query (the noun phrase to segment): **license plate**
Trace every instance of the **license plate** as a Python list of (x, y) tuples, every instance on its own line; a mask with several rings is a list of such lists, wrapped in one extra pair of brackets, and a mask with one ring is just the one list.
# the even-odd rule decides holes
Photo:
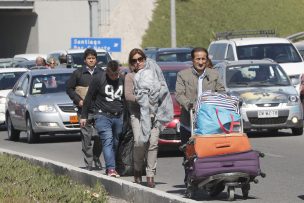
[(70, 123), (78, 123), (79, 121), (78, 120), (78, 116), (70, 116)]
[(258, 111), (258, 118), (269, 118), (278, 117), (278, 110), (265, 110), (261, 111)]

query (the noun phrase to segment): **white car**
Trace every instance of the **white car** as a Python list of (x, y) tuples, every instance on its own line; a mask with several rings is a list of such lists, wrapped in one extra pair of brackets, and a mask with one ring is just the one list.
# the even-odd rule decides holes
[[(61, 50), (53, 51), (48, 54), (47, 58), (52, 57), (56, 58), (59, 62), (59, 57), (62, 53), (63, 54), (67, 55), (67, 63), (69, 67), (75, 68), (82, 67), (80, 66), (84, 65), (84, 53), (85, 49), (70, 49), (66, 50)], [(103, 49), (96, 49), (97, 54), (97, 58), (98, 64), (100, 67), (105, 68), (107, 64), (111, 59), (112, 61), (112, 55), (111, 57), (110, 53)]]
[(211, 59), (214, 64), (227, 60), (227, 61), (250, 60), (258, 60), (268, 58), (273, 60), (277, 62), (284, 70), (291, 79), (293, 84), (299, 84), (299, 77), (304, 71), (304, 63), (303, 59), (298, 51), (294, 46), (288, 39), (276, 37), (274, 31), (270, 30), (259, 30), (257, 31), (249, 31), (229, 32), (217, 33), (217, 39), (210, 44), (208, 48), (209, 55)]
[(24, 68), (3, 68), (1, 69), (0, 70), (0, 125), (6, 124), (5, 123), (5, 108), (6, 98), (8, 94), (13, 88), (16, 82), (23, 74), (24, 73), (28, 71), (28, 69)]
[(45, 59), (46, 60), (47, 55), (45, 54), (35, 53), (31, 53), (33, 54), (18, 54), (13, 57), (12, 62), (12, 67), (19, 67), (30, 68), (36, 65), (35, 59), (39, 56)]
[(300, 53), (303, 59), (304, 55), (304, 41), (298, 41), (300, 42), (295, 42), (294, 44), (296, 48), (297, 48)]

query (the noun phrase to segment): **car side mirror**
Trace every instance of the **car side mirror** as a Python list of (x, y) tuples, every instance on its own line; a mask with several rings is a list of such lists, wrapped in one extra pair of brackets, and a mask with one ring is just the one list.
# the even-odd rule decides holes
[(22, 90), (16, 90), (15, 93), (17, 96), (21, 96), (24, 97), (25, 95), (24, 91)]

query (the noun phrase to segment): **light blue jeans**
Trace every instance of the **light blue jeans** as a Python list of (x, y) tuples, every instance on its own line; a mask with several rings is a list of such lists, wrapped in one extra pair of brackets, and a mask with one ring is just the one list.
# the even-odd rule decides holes
[(122, 135), (123, 121), (123, 116), (109, 116), (102, 114), (97, 114), (99, 115), (95, 115), (95, 127), (99, 135), (102, 142), (104, 159), (105, 159), (106, 169), (115, 169), (116, 167), (115, 161), (116, 153), (120, 136)]

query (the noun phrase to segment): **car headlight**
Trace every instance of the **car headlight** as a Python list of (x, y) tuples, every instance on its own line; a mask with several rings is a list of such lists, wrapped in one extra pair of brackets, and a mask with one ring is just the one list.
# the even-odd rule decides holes
[(299, 100), (298, 96), (294, 95), (290, 95), (289, 97), (289, 101), (292, 102), (297, 102)]
[(40, 105), (38, 106), (33, 109), (35, 113), (36, 112), (56, 112), (56, 110), (54, 106), (52, 105)]
[(287, 104), (288, 106), (295, 105), (299, 102), (299, 96), (295, 95), (290, 95), (288, 98), (288, 103)]

